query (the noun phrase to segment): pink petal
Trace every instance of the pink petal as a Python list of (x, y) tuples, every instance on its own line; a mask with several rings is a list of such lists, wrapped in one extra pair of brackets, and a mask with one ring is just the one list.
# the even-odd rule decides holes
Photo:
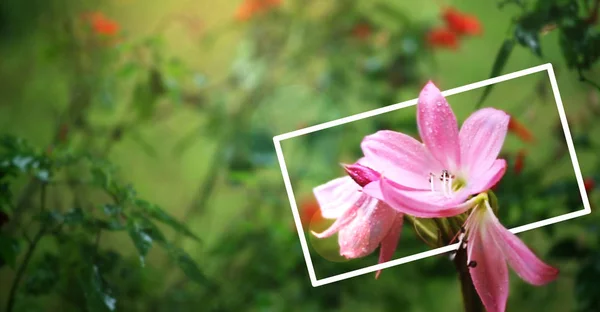
[(421, 218), (427, 218), (450, 217), (460, 214), (473, 207), (474, 199), (466, 201), (470, 195), (467, 189), (454, 193), (452, 197), (446, 197), (440, 192), (433, 192), (429, 190), (413, 190), (407, 189), (389, 180), (384, 178), (369, 184), (363, 188), (363, 192), (368, 195), (386, 202), (389, 206), (399, 212)]
[(380, 174), (371, 168), (366, 166), (359, 163), (349, 165), (342, 165), (350, 177), (361, 187), (363, 187), (368, 184), (380, 178)]
[(374, 198), (368, 198), (357, 211), (356, 217), (339, 231), (338, 237), (340, 248), (340, 254), (347, 258), (356, 258), (363, 257), (372, 253), (379, 245), (390, 230), (395, 218), (397, 212)]
[(358, 205), (353, 205), (350, 209), (346, 210), (331, 226), (322, 233), (318, 233), (311, 231), (312, 234), (318, 238), (326, 238), (331, 236), (338, 232), (349, 224), (355, 219), (360, 208)]
[[(403, 225), (404, 217), (401, 213), (397, 213), (395, 217), (394, 221), (388, 233), (384, 238), (381, 243), (379, 259), (379, 263), (384, 263), (392, 259), (397, 247), (400, 238)], [(376, 280), (380, 275), (382, 270), (376, 271)]]
[(420, 136), (430, 152), (444, 167), (444, 168), (453, 172), (461, 166), (458, 124), (455, 116), (450, 106), (438, 88), (430, 81), (422, 90), (419, 96), (417, 107), (417, 120)]
[(423, 144), (410, 136), (397, 132), (387, 130), (383, 130), (365, 137), (361, 143), (361, 147), (370, 167), (397, 183), (410, 187), (420, 189), (429, 189), (429, 181), (430, 173), (435, 172), (441, 172), (442, 166), (436, 161), (435, 161)]
[(346, 176), (332, 180), (313, 189), (313, 192), (320, 206), (322, 215), (324, 218), (331, 219), (337, 219), (345, 212), (351, 208), (361, 197), (363, 195), (360, 191), (360, 186), (355, 183), (351, 178)]
[(489, 190), (499, 182), (505, 173), (507, 165), (505, 159), (498, 159), (493, 162), (491, 167), (486, 171), (482, 173), (475, 179), (469, 181), (466, 187), (469, 191), (470, 194), (477, 194)]
[(503, 111), (492, 108), (483, 108), (471, 114), (463, 124), (459, 132), (460, 141), (462, 172), (470, 178), (468, 179), (476, 178), (480, 175), (485, 173), (492, 165), (497, 158), (502, 147), (507, 133), (510, 116)]
[(549, 283), (557, 278), (559, 270), (544, 263), (515, 235), (502, 226), (489, 207), (489, 220), (487, 225), (491, 234), (494, 238), (499, 249), (500, 249), (510, 265), (521, 278), (531, 284), (540, 286)]
[(471, 277), (476, 290), (485, 307), (488, 312), (504, 312), (509, 292), (509, 279), (508, 268), (504, 256), (495, 243), (492, 234), (486, 231), (481, 224), (472, 230), (469, 239), (469, 261), (476, 261), (476, 266), (470, 268)]

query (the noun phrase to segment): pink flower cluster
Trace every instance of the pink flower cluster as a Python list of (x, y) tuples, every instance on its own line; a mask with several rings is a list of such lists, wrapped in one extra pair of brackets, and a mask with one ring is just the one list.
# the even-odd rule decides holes
[(452, 217), (466, 213), (467, 217), (461, 228), (459, 248), (465, 248), (468, 256), (467, 262), (475, 288), (487, 310), (492, 312), (505, 310), (509, 287), (508, 276), (508, 263), (523, 280), (535, 285), (543, 285), (555, 279), (559, 270), (544, 263), (516, 236), (500, 224), (490, 205), (487, 193), (504, 175), (507, 161), (498, 158), (508, 130), (510, 118), (505, 112), (492, 108), (483, 108), (470, 115), (459, 128), (455, 115), (441, 91), (430, 81), (420, 93), (417, 108), (417, 123), (422, 142), (402, 133), (386, 130), (365, 137), (361, 144), (364, 157), (351, 165), (344, 165), (348, 175), (333, 180), (314, 189), (315, 196), (320, 206), (324, 218), (335, 219), (333, 225), (322, 233), (312, 233), (320, 238), (329, 237), (338, 232), (340, 254), (350, 259), (366, 256), (380, 247), (379, 264), (391, 260), (398, 244), (405, 214), (421, 218), (433, 218)]

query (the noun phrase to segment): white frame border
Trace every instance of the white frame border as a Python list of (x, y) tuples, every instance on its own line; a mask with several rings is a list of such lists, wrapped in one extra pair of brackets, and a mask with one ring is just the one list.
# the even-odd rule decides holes
[[(312, 286), (316, 287), (332, 283), (425, 258), (446, 253), (457, 249), (458, 243), (423, 252), (382, 263), (321, 279), (317, 279), (308, 247), (307, 241), (302, 226), (294, 194), (281, 147), (281, 141), (344, 124), (415, 105), (418, 99), (411, 100), (361, 113), (298, 130), (275, 136), (273, 139), (285, 186), (290, 203), (301, 246), (303, 252)], [(541, 65), (448, 90), (441, 92), (445, 97), (532, 74), (544, 71), (548, 73), (570, 156), (583, 203), (584, 209), (510, 229), (515, 234), (586, 215), (591, 213), (590, 205), (567, 120), (553, 68), (551, 63)]]

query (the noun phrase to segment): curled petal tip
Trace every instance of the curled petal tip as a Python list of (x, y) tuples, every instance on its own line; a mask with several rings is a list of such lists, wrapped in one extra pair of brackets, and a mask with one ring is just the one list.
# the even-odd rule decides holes
[(327, 236), (322, 234), (325, 234), (323, 233), (318, 233), (311, 230), (310, 233), (316, 237), (319, 238), (326, 238)]

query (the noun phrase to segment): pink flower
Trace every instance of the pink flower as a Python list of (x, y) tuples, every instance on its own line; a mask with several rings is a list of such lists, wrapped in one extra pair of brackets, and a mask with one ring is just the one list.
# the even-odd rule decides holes
[(362, 190), (367, 194), (385, 202), (399, 212), (423, 218), (448, 217), (460, 214), (473, 207), (474, 199), (467, 200), (471, 196), (488, 190), (498, 182), (504, 174), (507, 161), (497, 158), (504, 142), (510, 117), (505, 112), (491, 108), (484, 108), (475, 112), (464, 122), (460, 131), (454, 113), (446, 100), (437, 87), (430, 81), (421, 91), (417, 106), (417, 122), (422, 143), (407, 135), (397, 132), (384, 130), (365, 137), (361, 145), (362, 149), (372, 168), (381, 173), (383, 177), (365, 186)]
[[(376, 248), (380, 246), (379, 264), (391, 260), (396, 249), (400, 236), (403, 223), (403, 215), (377, 199), (362, 193), (362, 186), (367, 184), (379, 178), (379, 174), (366, 166), (366, 160), (363, 158), (353, 165), (345, 166), (346, 170), (350, 176), (338, 178), (315, 188), (314, 193), (320, 206), (324, 218), (337, 220), (328, 229), (321, 233), (312, 233), (319, 238), (326, 238), (338, 233), (338, 239), (341, 255), (349, 259), (364, 257), (374, 252)], [(380, 276), (381, 271), (376, 272), (376, 278)]]
[(467, 263), (473, 283), (487, 311), (492, 312), (501, 312), (505, 311), (509, 290), (509, 278), (507, 261), (520, 278), (531, 284), (539, 286), (552, 282), (558, 276), (559, 270), (544, 263), (516, 236), (501, 225), (492, 210), (486, 197), (478, 196), (478, 204), (471, 212), (462, 229), (459, 248), (467, 248)]

